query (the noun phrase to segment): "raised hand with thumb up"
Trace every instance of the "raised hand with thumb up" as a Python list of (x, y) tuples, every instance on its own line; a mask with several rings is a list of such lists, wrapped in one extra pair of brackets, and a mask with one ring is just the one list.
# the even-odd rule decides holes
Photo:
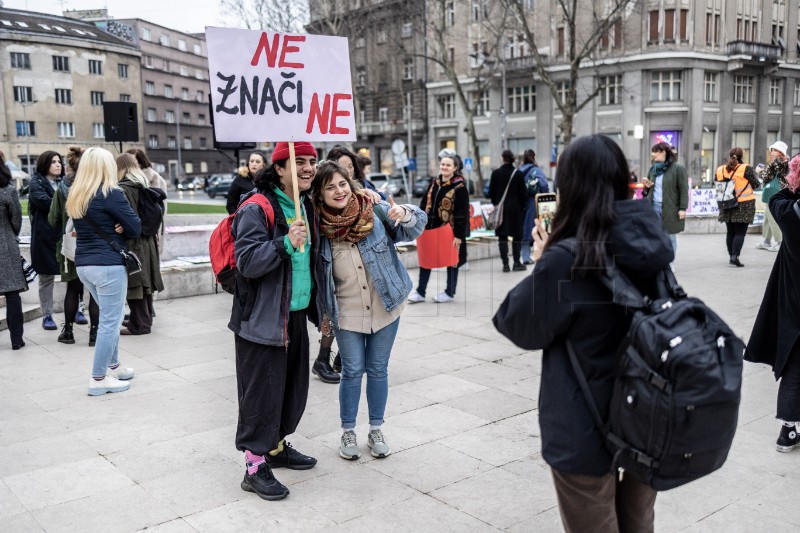
[(408, 213), (406, 209), (400, 205), (395, 203), (391, 194), (388, 198), (388, 201), (390, 208), (387, 213), (388, 218), (394, 221), (396, 226), (407, 217)]

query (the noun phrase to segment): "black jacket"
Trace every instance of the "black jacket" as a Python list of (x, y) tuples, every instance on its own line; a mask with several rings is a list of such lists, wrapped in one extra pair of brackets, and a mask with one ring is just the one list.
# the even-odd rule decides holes
[(772, 366), (776, 379), (782, 375), (791, 351), (800, 336), (800, 308), (796, 305), (800, 298), (800, 219), (792, 206), (800, 199), (800, 195), (784, 188), (770, 199), (769, 209), (783, 234), (783, 240), (767, 284), (764, 296), (745, 353), (745, 360), (768, 364)]
[(469, 194), (463, 176), (454, 176), (447, 184), (441, 185), (441, 175), (432, 180), (428, 190), (421, 200), (420, 207), (428, 216), (428, 222), (425, 229), (436, 229), (448, 223), (452, 226), (454, 237), (461, 239), (461, 245), (459, 249), (459, 259), (458, 266), (465, 264), (467, 260), (467, 246), (466, 239), (470, 234), (470, 205)]
[[(85, 217), (73, 220), (77, 237), (77, 244), (75, 258), (75, 266), (112, 266), (125, 264), (123, 257), (100, 235), (86, 219), (92, 219), (103, 231), (108, 236), (121, 247), (126, 248), (126, 239), (135, 239), (140, 236), (141, 224), (139, 216), (134, 211), (121, 189), (115, 188), (110, 191), (109, 196), (103, 197), (101, 188), (90, 202)], [(124, 230), (123, 234), (117, 234), (114, 229), (117, 223), (121, 224)]]
[(529, 197), (524, 177), (521, 173), (517, 172), (513, 164), (507, 163), (496, 169), (491, 173), (489, 195), (492, 205), (499, 206), (508, 185), (508, 191), (504, 202), (502, 223), (495, 230), (496, 236), (512, 236), (516, 242), (523, 239), (524, 216)]
[(61, 271), (56, 256), (56, 248), (61, 238), (61, 233), (60, 229), (52, 227), (47, 219), (55, 190), (47, 178), (35, 171), (30, 179), (29, 194), (29, 215), (31, 223), (31, 265), (38, 274), (53, 275), (59, 275)]
[(245, 177), (237, 174), (232, 183), (227, 196), (226, 208), (228, 213), (231, 214), (236, 211), (241, 199), (242, 195), (246, 194), (254, 189), (254, 184), (252, 179), (249, 175)]
[[(602, 415), (606, 417), (612, 391), (617, 350), (630, 325), (631, 315), (622, 307), (610, 303), (612, 295), (602, 282), (590, 274), (582, 277), (573, 274), (574, 255), (564, 246), (553, 244), (537, 262), (532, 274), (510, 292), (492, 320), (498, 331), (522, 348), (532, 350), (543, 349), (539, 412), (543, 458), (553, 468), (563, 473), (597, 476), (609, 474), (611, 459), (597, 430), (571, 366), (566, 348), (566, 339), (570, 339), (579, 357), (595, 401)], [(668, 266), (674, 257), (670, 242), (656, 213), (647, 202), (628, 200), (615, 203), (617, 219), (610, 234), (609, 252), (615, 263), (643, 293), (653, 295), (655, 291), (655, 275)]]

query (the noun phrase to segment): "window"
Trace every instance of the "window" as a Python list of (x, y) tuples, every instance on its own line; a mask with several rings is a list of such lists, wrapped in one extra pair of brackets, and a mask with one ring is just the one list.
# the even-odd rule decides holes
[(143, 27), (141, 29), (141, 39), (145, 41), (150, 41), (152, 40), (151, 31), (149, 28)]
[(182, 87), (182, 99), (188, 101), (190, 98), (190, 94), (189, 89), (184, 87), (183, 89)]
[(20, 103), (33, 102), (32, 87), (20, 86), (13, 86), (14, 96), (14, 101)]
[(783, 80), (774, 78), (770, 80), (769, 105), (774, 106), (778, 106), (782, 105), (783, 101)]
[(155, 122), (157, 119), (157, 112), (155, 108), (148, 108), (147, 111), (147, 121), (151, 122)]
[(715, 0), (713, 6), (707, 7), (706, 16), (705, 35), (706, 33), (706, 44), (714, 46), (720, 44), (721, 18), (721, 7), (719, 4), (719, 0)]
[(716, 131), (703, 131), (701, 141), (700, 164), (701, 178), (704, 183), (711, 183), (714, 168), (717, 162), (715, 155), (715, 149)]
[(53, 68), (54, 71), (63, 72), (69, 72), (70, 68), (69, 67), (69, 57), (65, 56), (52, 56)]
[(200, 137), (199, 140), (199, 148), (202, 149), (206, 149), (207, 147), (207, 138), (203, 137)]
[(183, 148), (188, 150), (192, 149), (192, 141), (191, 137), (187, 137), (184, 137)]
[(752, 133), (749, 131), (734, 131), (732, 137), (732, 142), (731, 146), (738, 147), (742, 148), (743, 152), (743, 161), (751, 161), (750, 155), (751, 147), (751, 143)]
[(150, 95), (154, 95), (155, 93), (155, 83), (151, 81), (146, 81), (145, 84), (145, 94)]
[(93, 123), (93, 137), (97, 139), (105, 139), (104, 125), (103, 123)]
[(189, 70), (187, 66), (181, 65), (179, 68), (179, 72), (181, 76), (189, 76)]
[(194, 43), (193, 50), (194, 54), (199, 56), (202, 55), (202, 49), (201, 45), (196, 43), (195, 45)]
[(792, 144), (791, 149), (793, 153), (796, 153), (799, 149), (800, 151), (800, 132), (793, 132), (792, 135)]
[(800, 79), (797, 80), (795, 80), (794, 85), (794, 93), (793, 104), (796, 108), (800, 106)]
[(758, 41), (758, 20), (761, 13), (761, 0), (737, 0), (736, 40)]
[(659, 71), (651, 73), (651, 101), (681, 101), (681, 71)]
[(414, 58), (407, 58), (403, 60), (403, 80), (414, 80)]
[(172, 136), (168, 136), (167, 143), (167, 147), (171, 149), (177, 149), (177, 142), (176, 137)]
[(387, 41), (387, 33), (385, 29), (382, 28), (378, 30), (377, 35), (377, 41), (379, 44), (386, 43)]
[(157, 135), (149, 135), (148, 138), (147, 144), (148, 148), (156, 149), (157, 148), (159, 143)]
[(490, 96), (488, 90), (477, 92), (472, 92), (472, 97), (474, 110), (475, 114), (479, 115), (483, 115), (490, 110)]
[(366, 87), (366, 70), (364, 66), (360, 66), (356, 68), (356, 85), (359, 87)]
[(57, 122), (58, 138), (75, 138), (75, 132), (74, 123), (70, 122)]
[(131, 96), (130, 94), (120, 93), (119, 97), (119, 101), (124, 102), (130, 102), (131, 100)]
[(621, 103), (622, 77), (621, 74), (612, 76), (600, 77), (600, 84), (601, 88), (600, 95), (600, 105), (615, 105)]
[(196, 93), (196, 101), (199, 102), (204, 102), (204, 91), (200, 90), (199, 89)]
[(30, 54), (26, 53), (12, 52), (10, 53), (11, 63), (11, 68), (24, 69), (31, 69), (30, 58)]
[(103, 75), (103, 62), (100, 60), (88, 60), (89, 68), (89, 73), (95, 75)]
[(129, 77), (128, 70), (128, 65), (126, 64), (118, 64), (118, 75), (120, 79), (126, 79)]
[(203, 71), (199, 69), (195, 69), (195, 78), (201, 80), (205, 79), (204, 77), (204, 73)]
[(168, 35), (164, 34), (162, 34), (159, 41), (161, 45), (165, 46), (169, 46), (170, 44), (170, 40)]
[(162, 62), (162, 70), (166, 72), (171, 72), (171, 64), (170, 60), (168, 60), (164, 59)]
[(72, 105), (72, 89), (55, 89), (55, 100), (57, 104)]
[(557, 85), (557, 93), (562, 103), (566, 101), (567, 97), (567, 92), (571, 86), (570, 82), (559, 82)]
[(525, 86), (507, 88), (508, 106), (507, 113), (526, 113), (535, 111), (535, 85), (527, 85)]
[(185, 173), (188, 174), (193, 173), (193, 163), (191, 162), (186, 162), (184, 163)]
[(144, 55), (143, 58), (144, 64), (146, 68), (153, 68), (153, 57), (149, 55)]
[(413, 24), (410, 22), (406, 22), (402, 25), (401, 30), (401, 37), (404, 38), (409, 38), (412, 36), (413, 30)]
[(610, 50), (614, 48), (620, 48), (622, 45), (622, 19), (617, 19), (611, 27), (601, 36), (600, 47), (601, 50)]
[(28, 137), (36, 135), (35, 130), (35, 122), (31, 121), (16, 121), (16, 131), (18, 137)]
[(363, 37), (358, 37), (355, 42), (355, 48), (361, 48), (365, 47), (365, 38)]
[(388, 107), (379, 107), (377, 111), (378, 119), (379, 123), (384, 123), (388, 122), (389, 118), (389, 112)]
[(201, 161), (200, 164), (200, 171), (201, 173), (205, 173), (208, 172), (208, 165), (206, 161)]
[(183, 113), (182, 114), (182, 123), (186, 124), (190, 124), (191, 122), (191, 117), (190, 113), (186, 112), (185, 112)]
[(204, 114), (198, 114), (198, 122), (197, 120), (198, 125), (202, 126), (206, 125), (206, 115)]
[(181, 51), (187, 51), (186, 42), (185, 40), (181, 39), (179, 39), (178, 42), (178, 49)]
[(734, 103), (745, 104), (752, 103), (753, 89), (753, 76), (748, 76), (736, 75), (734, 78)]
[(560, 57), (565, 55), (565, 27), (559, 27), (556, 31), (556, 55)]
[(171, 110), (166, 110), (165, 113), (165, 121), (168, 123), (174, 123), (175, 121), (174, 112)]
[(438, 101), (439, 109), (441, 118), (447, 118), (451, 119), (456, 117), (456, 99), (454, 94), (447, 95), (439, 96)]
[(455, 14), (454, 1), (448, 1), (445, 8), (446, 12), (446, 21), (447, 25), (451, 27), (455, 25)]
[(717, 91), (717, 86), (718, 74), (714, 72), (705, 72), (704, 77), (704, 102), (718, 102)]
[(683, 42), (688, 41), (688, 9), (671, 9), (663, 9), (663, 19), (661, 19), (661, 11), (657, 9), (650, 11), (649, 16), (649, 21), (648, 42), (653, 43), (662, 40), (669, 43), (678, 41)]
[(164, 88), (164, 96), (168, 98), (172, 98), (173, 96), (173, 87), (170, 85), (165, 85)]
[(99, 91), (91, 91), (90, 95), (91, 99), (91, 106), (102, 106), (104, 99), (104, 93)]

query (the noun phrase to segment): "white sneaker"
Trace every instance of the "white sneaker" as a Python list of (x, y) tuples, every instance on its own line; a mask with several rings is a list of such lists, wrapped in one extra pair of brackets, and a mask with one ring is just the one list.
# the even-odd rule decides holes
[(134, 376), (134, 369), (125, 367), (120, 364), (116, 369), (108, 368), (107, 373), (115, 377), (119, 380), (131, 380)]
[(443, 291), (433, 298), (433, 301), (437, 303), (449, 303), (454, 301), (454, 297), (450, 296), (445, 292)]
[(758, 243), (755, 247), (758, 249), (769, 250), (772, 246), (770, 241), (768, 241), (764, 240), (764, 241)]
[(408, 302), (413, 304), (414, 303), (420, 303), (425, 301), (425, 297), (421, 295), (415, 290), (409, 295), (408, 300)]
[(775, 244), (768, 248), (768, 250), (774, 252), (778, 252), (779, 250), (781, 245), (781, 241), (779, 241), (775, 243)]
[(96, 396), (103, 395), (107, 393), (111, 393), (122, 392), (129, 389), (130, 383), (121, 381), (115, 377), (107, 373), (103, 380), (98, 381), (93, 378), (90, 378), (88, 393), (91, 396)]

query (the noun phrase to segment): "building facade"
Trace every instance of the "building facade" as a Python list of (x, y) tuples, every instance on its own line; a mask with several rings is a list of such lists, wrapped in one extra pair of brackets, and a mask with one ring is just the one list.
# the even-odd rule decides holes
[[(0, 146), (7, 158), (28, 172), (33, 171), (39, 154), (50, 149), (65, 155), (68, 146), (103, 146), (117, 154), (114, 144), (105, 142), (103, 101), (125, 101), (137, 103), (141, 110), (140, 55), (136, 48), (123, 40), (99, 30), (91, 24), (68, 18), (1, 8), (0, 13), (0, 131)], [(141, 126), (141, 112), (137, 119)]]

